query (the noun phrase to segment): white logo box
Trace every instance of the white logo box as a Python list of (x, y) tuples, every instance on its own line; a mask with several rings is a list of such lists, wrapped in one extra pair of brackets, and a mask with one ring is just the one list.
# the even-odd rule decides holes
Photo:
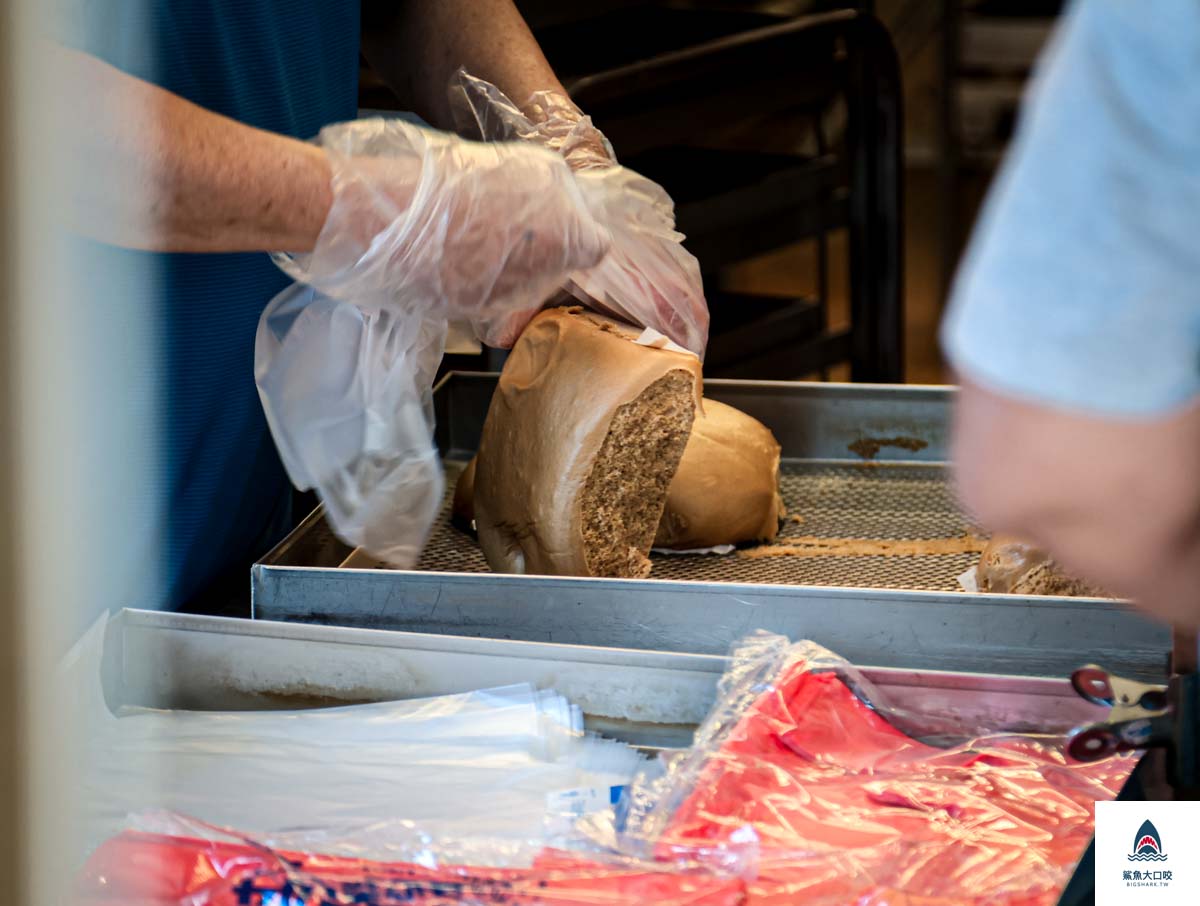
[(1097, 802), (1096, 809), (1095, 889), (1097, 906), (1138, 906), (1143, 903), (1158, 906), (1200, 906), (1200, 802), (1114, 802)]

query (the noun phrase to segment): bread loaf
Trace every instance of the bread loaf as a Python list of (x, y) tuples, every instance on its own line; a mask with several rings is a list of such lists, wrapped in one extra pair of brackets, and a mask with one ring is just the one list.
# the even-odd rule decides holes
[[(778, 534), (780, 519), (786, 515), (778, 483), (780, 448), (772, 433), (764, 425), (741, 411), (714, 400), (704, 400), (704, 412), (698, 412), (684, 452), (668, 491), (665, 507), (654, 539), (654, 548), (685, 550), (756, 541), (772, 541)], [(474, 482), (476, 459), (472, 459), (456, 481), (451, 521), (462, 530), (474, 533)]]
[(776, 537), (784, 508), (779, 489), (780, 444), (763, 424), (738, 409), (713, 400), (704, 400), (703, 411), (697, 415), (683, 458), (669, 489), (665, 509), (654, 543), (655, 547), (683, 550), (754, 541), (770, 541)]
[(1008, 536), (999, 535), (991, 539), (981, 556), (975, 573), (979, 591), (1002, 594), (1107, 597), (1106, 593), (1082, 581), (1065, 574), (1049, 554), (1043, 549), (1029, 542)]
[(690, 354), (636, 344), (640, 331), (577, 308), (549, 310), (538, 315), (523, 332), (505, 364), (483, 428), (474, 477), (474, 517), (481, 546), (490, 566), (500, 572), (580, 576), (645, 577), (652, 567), (647, 556), (662, 515), (668, 489), (688, 440), (700, 395), (700, 362)]
[(451, 507), (451, 522), (459, 529), (473, 534), (475, 530), (474, 497), (474, 488), (476, 464), (476, 458), (472, 458), (457, 479)]

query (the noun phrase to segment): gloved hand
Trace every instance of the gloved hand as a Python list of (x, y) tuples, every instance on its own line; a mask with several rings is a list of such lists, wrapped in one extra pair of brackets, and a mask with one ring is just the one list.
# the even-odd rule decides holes
[[(573, 170), (592, 213), (612, 234), (612, 247), (598, 266), (576, 270), (562, 288), (585, 305), (636, 325), (652, 327), (703, 358), (709, 320), (698, 263), (682, 246), (683, 236), (675, 230), (673, 201), (656, 183), (618, 165), (608, 140), (567, 97), (552, 91), (535, 92), (526, 105), (528, 116), (493, 84), (458, 71), (450, 87), (452, 107), (460, 128), (474, 127), (485, 140), (519, 140), (551, 149), (562, 155)], [(491, 336), (509, 347), (538, 308), (513, 312), (491, 325)]]
[(317, 490), (338, 536), (404, 569), (415, 565), (440, 506), (444, 482), (433, 435), (431, 388), (450, 318), (469, 318), (483, 330), (493, 321), (502, 325), (512, 312), (537, 308), (576, 268), (593, 266), (604, 254), (610, 241), (562, 158), (546, 149), (521, 144), (483, 145), (400, 122), (375, 119), (328, 126), (319, 137), (331, 160), (333, 204), (312, 253), (275, 256), (276, 263), (300, 282), (272, 299), (260, 319), (255, 352), (255, 377), (271, 432), (294, 485)]
[(379, 297), (405, 309), (445, 318), (490, 318), (541, 302), (574, 270), (597, 264), (611, 243), (607, 230), (597, 223), (574, 178), (559, 157), (541, 149), (515, 144), (476, 143), (395, 120), (377, 118), (327, 126), (318, 137), (332, 164), (333, 204), (311, 254), (275, 256), (278, 265), (293, 277), (334, 298), (358, 302)]

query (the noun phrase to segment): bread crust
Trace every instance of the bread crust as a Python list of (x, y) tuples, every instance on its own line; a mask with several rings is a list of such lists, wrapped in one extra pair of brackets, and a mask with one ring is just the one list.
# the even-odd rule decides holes
[[(667, 376), (684, 376), (692, 388), (692, 412), (698, 404), (701, 384), (700, 363), (694, 355), (636, 344), (640, 331), (579, 308), (560, 308), (542, 312), (525, 329), (505, 364), (483, 428), (474, 476), (474, 516), (480, 544), (492, 570), (513, 573), (583, 576), (596, 575), (585, 550), (581, 502), (584, 489), (615, 414)], [(678, 442), (674, 463), (666, 463), (672, 475), (686, 443), (686, 430)], [(654, 519), (657, 526), (667, 493), (663, 486)], [(654, 533), (652, 526), (644, 544), (647, 549)]]
[(785, 510), (779, 488), (780, 445), (767, 427), (742, 411), (714, 400), (705, 400), (703, 413), (697, 416), (682, 460), (669, 489), (665, 510), (655, 540), (655, 547), (682, 550), (775, 539)]

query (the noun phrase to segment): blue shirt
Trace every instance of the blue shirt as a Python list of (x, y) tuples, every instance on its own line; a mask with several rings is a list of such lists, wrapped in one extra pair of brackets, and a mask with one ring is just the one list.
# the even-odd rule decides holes
[[(248, 587), (248, 566), (289, 528), (291, 489), (266, 426), (253, 377), (254, 336), (260, 311), (289, 281), (264, 254), (151, 254), (92, 244), (83, 249), (100, 305), (109, 293), (132, 291), (143, 295), (145, 316), (155, 320), (161, 368), (150, 378), (160, 384), (161, 436), (143, 441), (163, 444), (153, 485), (161, 491), (158, 586), (136, 605), (174, 608), (184, 605), (218, 577), (240, 573)], [(359, 0), (85, 0), (65, 40), (134, 75), (154, 83), (204, 107), (253, 126), (299, 138), (314, 137), (323, 125), (356, 117), (359, 49)]]
[(1026, 99), (1018, 134), (986, 205), (957, 278), (942, 335), (945, 352), (959, 372), (994, 390), (1040, 403), (1118, 417), (1156, 416), (1185, 405), (1200, 392), (1200, 4), (1175, 0), (1081, 0), (1071, 7), (1043, 58)]

